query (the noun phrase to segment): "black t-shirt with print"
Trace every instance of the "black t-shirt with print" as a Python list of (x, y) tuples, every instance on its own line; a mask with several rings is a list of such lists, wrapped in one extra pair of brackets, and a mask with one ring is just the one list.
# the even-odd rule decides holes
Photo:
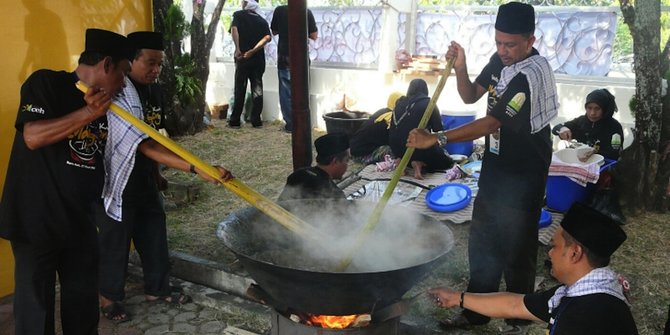
[(580, 142), (593, 147), (597, 143), (599, 143), (599, 149), (598, 153), (609, 159), (618, 160), (622, 149), (622, 144), (624, 140), (623, 130), (621, 125), (615, 118), (604, 118), (596, 122), (591, 122), (587, 116), (583, 115), (573, 120), (569, 121), (562, 125), (558, 125), (558, 130), (560, 130), (560, 126), (564, 126), (570, 129), (572, 133), (572, 138)]
[(28, 242), (65, 243), (73, 236), (93, 227), (90, 215), (90, 203), (100, 200), (104, 174), (102, 154), (107, 135), (107, 117), (99, 118), (61, 141), (33, 150), (27, 147), (23, 138), (23, 127), (27, 122), (59, 118), (85, 106), (83, 95), (75, 86), (78, 79), (75, 73), (40, 70), (31, 75), (21, 87), (21, 100), (15, 127), (17, 131), (15, 136), (2, 198), (0, 205), (0, 236), (12, 240)]
[[(530, 92), (528, 83), (525, 75), (519, 74), (512, 79), (503, 95), (498, 98), (494, 89), (498, 82), (504, 65), (498, 55), (494, 54), (475, 82), (488, 90), (487, 114), (499, 120), (502, 124), (498, 132), (486, 136), (486, 149), (483, 159), (479, 182), (480, 191), (477, 196), (508, 206), (520, 209), (541, 206), (551, 157), (550, 127), (546, 126), (535, 134), (531, 134), (530, 115)], [(536, 55), (537, 51), (533, 49), (532, 55)]]
[(527, 309), (538, 318), (548, 323), (548, 330), (550, 335), (636, 335), (638, 332), (629, 308), (625, 302), (608, 294), (601, 293), (575, 297), (563, 297), (559, 306), (549, 314), (548, 309), (548, 302), (560, 285), (549, 290), (533, 294), (529, 294), (524, 297), (524, 303)]
[[(135, 163), (131, 174), (124, 190), (123, 197), (125, 204), (138, 203), (144, 203), (147, 197), (158, 191), (156, 180), (158, 166), (156, 162), (146, 156), (138, 150), (135, 156)], [(159, 84), (153, 84), (147, 85), (141, 84), (130, 79), (136, 89), (142, 105), (143, 121), (156, 130), (163, 128), (164, 120), (164, 112), (161, 87)]]

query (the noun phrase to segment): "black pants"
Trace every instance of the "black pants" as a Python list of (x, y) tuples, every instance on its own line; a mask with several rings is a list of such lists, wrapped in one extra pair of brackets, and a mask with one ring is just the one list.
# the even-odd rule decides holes
[(261, 115), (263, 108), (263, 82), (262, 78), (265, 70), (265, 61), (260, 61), (253, 60), (249, 61), (236, 61), (234, 88), (234, 98), (235, 102), (231, 116), (229, 120), (229, 125), (238, 127), (241, 123), (240, 118), (243, 110), (247, 85), (247, 80), (251, 86), (252, 99), (251, 124), (257, 127), (262, 125)]
[(169, 273), (170, 267), (166, 228), (165, 215), (159, 192), (148, 194), (141, 203), (137, 201), (123, 201), (123, 222), (119, 222), (109, 218), (101, 205), (96, 212), (96, 220), (99, 231), (98, 235), (100, 252), (99, 273), (100, 279), (100, 294), (107, 299), (114, 301), (122, 301), (125, 297), (124, 287), (127, 275), (128, 259), (131, 237), (141, 259), (144, 279), (144, 292), (149, 295), (156, 296), (165, 296), (170, 294), (169, 279)]
[[(470, 278), (467, 291), (477, 293), (498, 292), (501, 280), (504, 276), (507, 292), (526, 294), (534, 292), (538, 243), (538, 224), (541, 208), (528, 212), (500, 205), (477, 197), (474, 204), (468, 247), (469, 256)], [(464, 314), (472, 324), (482, 324), (488, 322), (491, 318), (465, 309)], [(519, 320), (506, 320), (510, 324), (524, 323)]]
[(55, 334), (55, 287), (57, 274), (60, 285), (60, 309), (63, 334), (74, 335), (85, 335), (96, 334), (99, 320), (97, 274), (97, 257), (96, 234), (92, 222), (89, 231), (83, 231), (66, 245), (56, 246), (45, 243), (26, 243), (11, 241), (15, 262), (15, 288), (14, 301), (15, 335)]

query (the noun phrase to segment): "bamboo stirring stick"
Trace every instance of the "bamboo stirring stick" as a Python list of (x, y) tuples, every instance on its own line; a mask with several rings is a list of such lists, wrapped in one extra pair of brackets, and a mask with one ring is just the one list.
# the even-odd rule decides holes
[[(365, 226), (361, 229), (353, 247), (347, 255), (339, 264), (337, 270), (341, 272), (345, 271), (352, 261), (355, 254), (360, 248), (370, 234), (378, 224), (383, 211), (389, 200), (415, 149), (416, 148), (407, 148), (398, 166), (395, 170), (393, 177), (389, 182), (380, 200), (373, 210)], [(426, 127), (432, 113), (433, 109), (450, 74), (452, 69), (454, 60), (450, 59), (447, 63), (446, 67), (443, 71), (435, 91), (426, 108), (417, 128), (421, 129)]]
[[(188, 162), (218, 181), (229, 190), (249, 203), (288, 229), (296, 233), (304, 238), (324, 238), (320, 232), (313, 227), (235, 178), (225, 182), (220, 179), (220, 173), (218, 169), (203, 161), (169, 138), (161, 134), (152, 127), (137, 118), (116, 104), (112, 103), (110, 109), (116, 114)], [(84, 83), (80, 81), (76, 83), (78, 89), (86, 93), (89, 87)]]

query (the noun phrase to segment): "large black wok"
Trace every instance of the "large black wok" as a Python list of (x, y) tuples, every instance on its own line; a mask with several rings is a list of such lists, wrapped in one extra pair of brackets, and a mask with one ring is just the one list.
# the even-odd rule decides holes
[(387, 208), (375, 230), (357, 254), (346, 272), (334, 272), (338, 263), (351, 249), (351, 243), (368, 218), (374, 204), (360, 201), (355, 202), (326, 200), (281, 201), (280, 205), (312, 225), (323, 231), (328, 238), (314, 241), (302, 238), (286, 229), (254, 208), (247, 208), (231, 214), (219, 224), (218, 235), (224, 243), (238, 258), (251, 277), (276, 301), (285, 307), (312, 314), (329, 315), (342, 315), (370, 313), (400, 300), (405, 293), (440, 261), (453, 245), (453, 235), (446, 225), (428, 216), (411, 212), (403, 207)]

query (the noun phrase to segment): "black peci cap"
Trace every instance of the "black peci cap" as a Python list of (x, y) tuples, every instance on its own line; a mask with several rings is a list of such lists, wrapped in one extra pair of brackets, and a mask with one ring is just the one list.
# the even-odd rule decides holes
[(342, 152), (349, 149), (349, 139), (347, 134), (340, 132), (334, 133), (329, 133), (320, 137), (316, 139), (314, 143), (318, 156), (325, 157), (331, 156)]
[(580, 203), (574, 203), (565, 215), (561, 223), (562, 228), (580, 243), (598, 256), (609, 258), (626, 239), (627, 237), (625, 233), (618, 223), (609, 217), (592, 208)]
[(92, 52), (101, 54), (107, 56), (119, 56), (127, 58), (131, 60), (132, 58), (128, 41), (126, 37), (117, 33), (101, 29), (89, 28), (86, 32), (85, 48), (84, 52)]
[(517, 2), (510, 2), (499, 7), (495, 25), (495, 29), (502, 32), (510, 34), (518, 34), (533, 33), (535, 29), (535, 15), (534, 8), (530, 5)]
[(160, 32), (144, 31), (139, 31), (131, 33), (127, 36), (130, 44), (132, 48), (136, 50), (143, 49), (164, 50), (164, 43), (163, 36)]

